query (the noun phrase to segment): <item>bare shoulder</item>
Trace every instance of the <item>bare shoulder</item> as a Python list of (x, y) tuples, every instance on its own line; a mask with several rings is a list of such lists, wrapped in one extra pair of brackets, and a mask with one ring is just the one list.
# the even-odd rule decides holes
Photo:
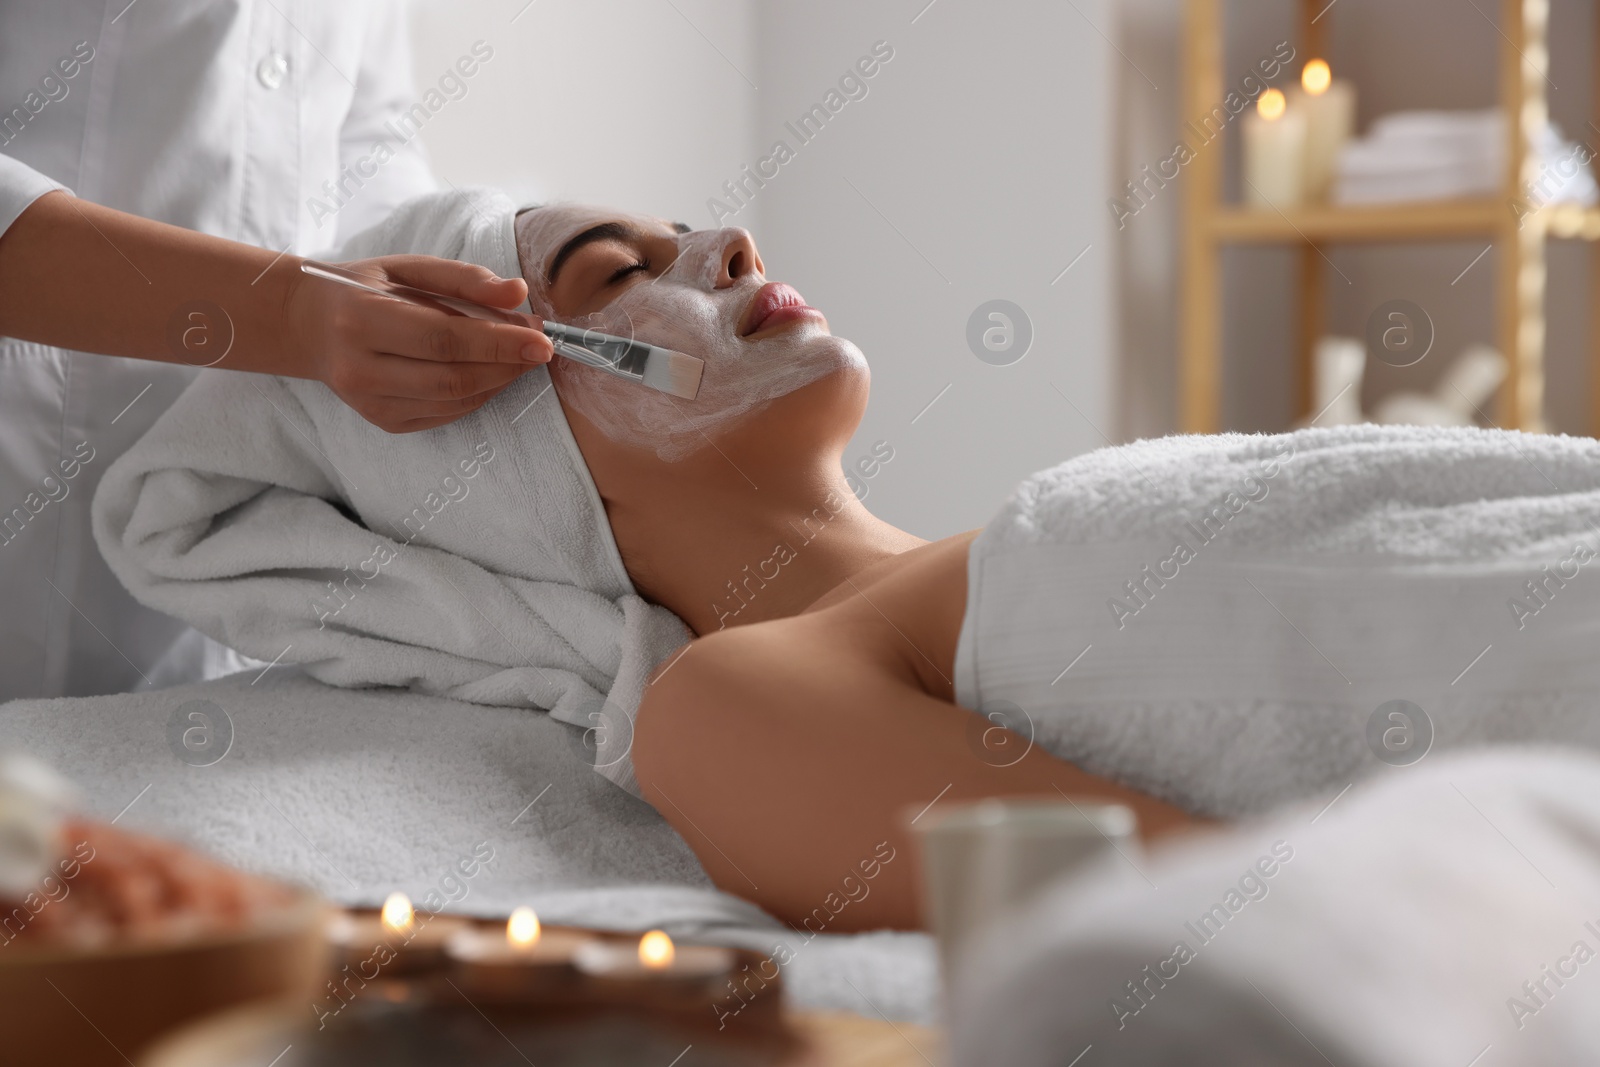
[(705, 784), (698, 779), (710, 768), (728, 768), (754, 754), (783, 748), (783, 738), (802, 737), (816, 720), (819, 707), (838, 710), (862, 701), (889, 702), (919, 695), (913, 679), (895, 671), (893, 658), (884, 654), (880, 636), (867, 627), (838, 626), (822, 612), (730, 628), (696, 638), (651, 673), (634, 722), (632, 758), (646, 797), (654, 801), (657, 787), (674, 796)]
[(889, 560), (877, 573), (856, 576), (821, 599), (798, 618), (822, 617), (829, 628), (849, 632), (870, 631), (878, 636), (877, 653), (886, 661), (893, 661), (898, 672), (913, 679), (922, 692), (948, 702), (954, 702), (953, 676), (956, 646), (966, 609), (969, 547), (980, 531), (972, 530), (928, 544)]
[(746, 698), (798, 686), (814, 693), (831, 679), (846, 677), (856, 682), (878, 662), (879, 635), (872, 629), (826, 612), (817, 612), (729, 628), (695, 638), (653, 671), (647, 682), (641, 713), (651, 704), (695, 702), (736, 696)]
[(818, 703), (885, 698), (906, 690), (953, 702), (954, 653), (966, 601), (966, 547), (973, 535), (965, 534), (914, 550), (841, 584), (840, 590), (795, 616), (732, 627), (695, 638), (650, 674), (637, 722), (639, 743), (649, 745), (648, 736), (666, 721), (679, 725), (713, 714), (716, 709), (759, 707), (766, 716), (780, 716), (790, 707), (799, 715)]

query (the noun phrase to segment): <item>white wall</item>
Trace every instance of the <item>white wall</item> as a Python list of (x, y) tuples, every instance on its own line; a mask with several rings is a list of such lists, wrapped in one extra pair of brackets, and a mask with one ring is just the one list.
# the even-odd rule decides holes
[[(1110, 0), (1021, 0), (981, 5), (962, 0), (904, 0), (867, 4), (843, 0), (538, 0), (511, 24), (525, 0), (432, 1), (415, 15), (417, 79), (426, 86), (479, 37), (497, 50), (464, 99), (442, 110), (423, 133), (438, 173), (453, 183), (494, 183), (528, 196), (573, 198), (667, 215), (700, 227), (717, 223), (709, 202), (731, 180), (785, 139), (795, 156), (726, 223), (753, 230), (771, 276), (791, 282), (867, 355), (874, 372), (873, 400), (846, 462), (886, 439), (896, 455), (866, 486), (868, 506), (887, 520), (931, 539), (982, 525), (1023, 475), (1103, 443), (1097, 429), (1113, 434), (1111, 247), (1107, 210), (1110, 140)], [(967, 348), (967, 320), (979, 304), (998, 297), (1022, 306), (1035, 328), (1030, 354), (1010, 367), (984, 364)], [(784, 127), (815, 103), (880, 39), (895, 55), (806, 145)]]
[(704, 196), (748, 157), (756, 110), (755, 95), (739, 74), (754, 64), (755, 6), (745, 0), (497, 0), (415, 0), (413, 21), (415, 67), (419, 86), (429, 86), (480, 38), (494, 48), (494, 56), (470, 82), (467, 96), (446, 106), (425, 127), (423, 137), (439, 177), (454, 184), (492, 184), (529, 200), (573, 199), (677, 218), (702, 226)]
[[(869, 508), (889, 521), (931, 539), (984, 524), (1022, 476), (1103, 443), (1094, 426), (1111, 433), (1111, 301), (1107, 195), (1110, 144), (1109, 47), (1087, 20), (1112, 30), (1107, 0), (935, 1), (778, 0), (762, 7), (759, 52), (762, 73), (757, 141), (765, 147), (881, 38), (894, 48), (894, 58), (872, 80), (867, 98), (848, 104), (757, 198), (760, 240), (771, 272), (781, 274), (827, 314), (834, 331), (859, 343), (873, 368), (873, 401), (846, 461), (882, 439), (894, 446), (895, 458), (867, 486)], [(1020, 305), (1034, 323), (1033, 347), (1022, 361), (1001, 368), (980, 362), (966, 345), (967, 321), (978, 305), (996, 297)], [(1088, 245), (1091, 251), (1052, 286), (1052, 281)], [(948, 384), (951, 388), (926, 413), (918, 414)]]

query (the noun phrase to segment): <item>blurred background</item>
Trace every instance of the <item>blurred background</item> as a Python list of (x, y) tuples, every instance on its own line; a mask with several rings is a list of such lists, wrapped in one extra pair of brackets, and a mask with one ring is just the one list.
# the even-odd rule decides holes
[[(528, 200), (575, 199), (676, 217), (696, 227), (739, 224), (753, 231), (771, 276), (794, 283), (839, 334), (857, 341), (873, 366), (873, 398), (846, 467), (880, 441), (894, 456), (869, 478), (857, 476), (869, 508), (894, 523), (933, 539), (985, 523), (1021, 477), (1092, 447), (1184, 430), (1180, 369), (1185, 201), (1198, 164), (1153, 184), (1141, 170), (1171, 158), (1186, 120), (1222, 101), (1198, 102), (1183, 66), (1186, 0), (420, 0), (413, 9), (419, 92), (481, 40), (494, 49), (464, 97), (441, 108), (422, 132), (440, 180), (499, 185)], [(1420, 109), (1465, 113), (1497, 107), (1514, 38), (1529, 53), (1522, 77), (1549, 98), (1549, 116), (1569, 147), (1600, 141), (1593, 125), (1594, 6), (1581, 0), (1550, 4), (1548, 61), (1511, 23), (1522, 7), (1502, 0), (1356, 0), (1317, 5), (1315, 33), (1336, 82), (1354, 90), (1352, 139), (1368, 134), (1376, 118)], [(1341, 419), (1361, 417), (1394, 392), (1429, 393), (1470, 345), (1496, 345), (1497, 263), (1514, 230), (1347, 244), (1312, 234), (1323, 277), (1320, 333), (1360, 339), (1377, 308), (1399, 298), (1424, 309), (1436, 335), (1427, 357), (1409, 367), (1371, 358), (1340, 404)], [(1295, 241), (1229, 245), (1218, 252), (1218, 352), (1214, 429), (1287, 430), (1322, 398), (1309, 383), (1315, 360), (1303, 336)], [(1546, 429), (1591, 432), (1591, 244), (1551, 240), (1542, 277)], [(1216, 7), (1223, 88), (1234, 90), (1287, 42), (1296, 57), (1247, 94), (1248, 111), (1217, 144), (1221, 202), (1241, 199), (1246, 120), (1255, 119), (1254, 92), (1275, 85), (1293, 95), (1306, 60), (1309, 6), (1292, 0), (1231, 0)], [(1496, 226), (1514, 218), (1508, 181), (1472, 200)], [(841, 78), (874, 53), (891, 55), (871, 77), (841, 89)], [(833, 91), (836, 110), (815, 133), (799, 120)], [(1479, 424), (1507, 421), (1490, 399), (1468, 416)]]

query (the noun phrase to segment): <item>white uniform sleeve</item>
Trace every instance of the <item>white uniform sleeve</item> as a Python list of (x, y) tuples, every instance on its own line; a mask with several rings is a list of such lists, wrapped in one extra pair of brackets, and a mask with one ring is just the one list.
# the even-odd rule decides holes
[(362, 187), (362, 193), (340, 212), (338, 237), (341, 241), (388, 216), (397, 205), (413, 197), (434, 191), (436, 185), (414, 120), (401, 120), (418, 101), (412, 63), (408, 3), (374, 3), (364, 39), (356, 91), (341, 134), (341, 169), (372, 158), (377, 144), (386, 145), (393, 156), (376, 167), (376, 174)]
[(16, 218), (37, 199), (46, 193), (57, 190), (71, 191), (64, 186), (10, 156), (0, 154), (0, 235), (7, 231)]

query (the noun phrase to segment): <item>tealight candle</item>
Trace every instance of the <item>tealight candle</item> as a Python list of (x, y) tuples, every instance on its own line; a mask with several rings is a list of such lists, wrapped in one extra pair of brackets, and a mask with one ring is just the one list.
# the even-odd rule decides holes
[(446, 947), (452, 970), (468, 994), (499, 998), (524, 998), (575, 984), (574, 956), (592, 937), (574, 930), (543, 928), (532, 908), (524, 906), (514, 910), (502, 932), (495, 928), (468, 927), (453, 936)]
[(1301, 88), (1292, 95), (1291, 109), (1305, 115), (1304, 184), (1306, 198), (1321, 202), (1329, 197), (1336, 172), (1339, 154), (1354, 132), (1356, 104), (1355, 90), (1349, 82), (1333, 78), (1328, 63), (1321, 59), (1311, 59), (1302, 70)]
[(1304, 151), (1306, 139), (1305, 116), (1289, 108), (1284, 94), (1275, 88), (1264, 91), (1257, 101), (1257, 111), (1244, 116), (1244, 157), (1245, 199), (1255, 206), (1285, 208), (1301, 204), (1304, 191)]
[(575, 955), (573, 962), (580, 971), (593, 978), (637, 982), (700, 982), (725, 976), (735, 969), (736, 957), (731, 950), (717, 946), (695, 945), (676, 946), (664, 931), (652, 930), (643, 935), (636, 944), (624, 941), (592, 941), (582, 946)]
[(466, 927), (466, 921), (458, 916), (416, 911), (404, 893), (391, 893), (378, 913), (363, 912), (338, 914), (330, 923), (326, 934), (335, 954), (335, 967), (349, 966), (368, 981), (381, 974), (389, 977), (434, 969), (445, 963), (445, 946), (451, 937)]

